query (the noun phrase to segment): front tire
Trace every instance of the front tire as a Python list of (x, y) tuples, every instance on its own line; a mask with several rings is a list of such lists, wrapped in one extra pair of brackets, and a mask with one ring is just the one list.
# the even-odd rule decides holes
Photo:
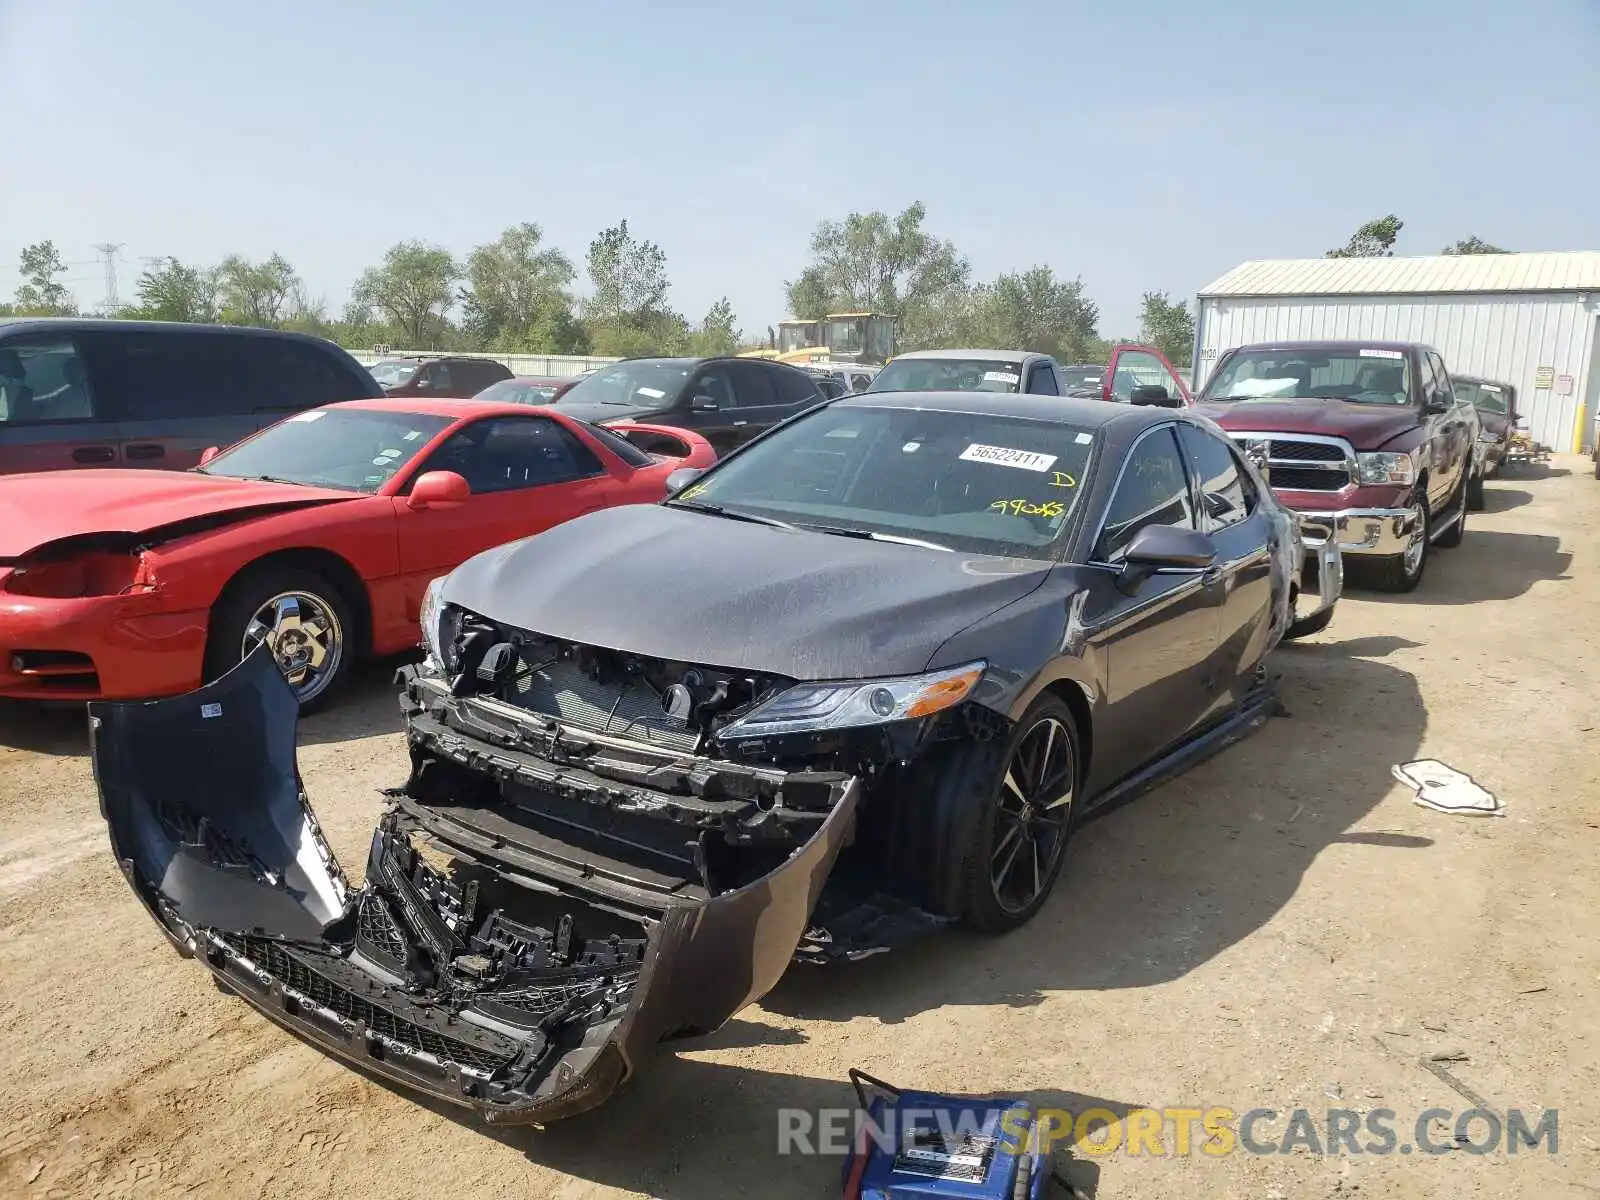
[[(970, 929), (991, 934), (1007, 932), (1026, 923), (1042, 908), (1056, 882), (1076, 820), (1082, 775), (1079, 732), (1072, 710), (1058, 697), (1049, 694), (1039, 697), (1012, 729), (998, 756), (977, 746), (962, 753), (983, 754), (987, 769), (977, 820), (964, 823), (966, 843), (951, 857), (959, 874), (960, 921)], [(941, 788), (945, 779), (960, 779), (960, 769), (941, 775)]]
[(1485, 478), (1482, 474), (1469, 477), (1467, 488), (1467, 500), (1469, 508), (1473, 511), (1482, 511), (1486, 508), (1485, 489)]
[(1414, 590), (1421, 581), (1426, 567), (1429, 550), (1428, 527), (1428, 512), (1425, 499), (1418, 495), (1411, 505), (1413, 533), (1412, 539), (1401, 554), (1385, 557), (1372, 564), (1371, 583), (1378, 590), (1393, 593), (1408, 593)]
[(356, 653), (355, 625), (350, 605), (338, 588), (318, 573), (298, 568), (269, 566), (244, 573), (231, 582), (212, 614), (205, 664), (205, 679), (211, 682), (233, 668), (260, 645), (266, 643), (299, 700), (302, 714), (320, 708), (347, 678)]
[(1333, 618), (1335, 608), (1331, 606), (1321, 612), (1302, 620), (1291, 622), (1281, 640), (1286, 642), (1313, 635), (1325, 629)]

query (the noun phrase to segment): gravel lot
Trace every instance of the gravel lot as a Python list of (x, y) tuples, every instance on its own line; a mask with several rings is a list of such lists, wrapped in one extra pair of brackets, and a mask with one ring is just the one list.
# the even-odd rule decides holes
[[(1594, 1197), (1600, 1189), (1600, 780), (1600, 658), (1593, 649), (1600, 491), (1584, 459), (1565, 457), (1524, 477), (1494, 481), (1461, 549), (1436, 553), (1419, 593), (1401, 599), (1353, 592), (1323, 635), (1275, 656), (1290, 716), (1165, 788), (1081, 830), (1052, 903), (1030, 927), (1000, 941), (953, 936), (844, 969), (793, 969), (774, 994), (711, 1037), (667, 1050), (602, 1110), (543, 1130), (482, 1132), (325, 1059), (212, 987), (203, 971), (174, 957), (117, 873), (105, 843), (78, 714), (0, 708), (0, 1058), (7, 1078), (0, 1115), (0, 1193), (7, 1196), (654, 1197), (836, 1197), (838, 1159), (779, 1157), (777, 1108), (846, 1105), (850, 1065), (916, 1088), (1024, 1093), (1058, 1107), (1157, 1107), (1392, 1110), (1403, 1143), (1422, 1109), (1474, 1107), (1418, 1062), (1434, 1054), (1462, 1055), (1447, 1070), (1498, 1110), (1559, 1108), (1559, 1152), (1423, 1155), (1181, 1155), (1073, 1154), (1067, 1174), (1099, 1197)], [(301, 765), (315, 806), (347, 870), (361, 863), (382, 788), (404, 778), (400, 721), (384, 667), (373, 668), (346, 702), (301, 726)], [(1464, 769), (1508, 802), (1506, 819), (1450, 817), (1416, 806), (1388, 773), (1391, 764), (1427, 755)], [(1283, 1122), (1260, 1127), (1258, 1140), (1281, 1139)]]

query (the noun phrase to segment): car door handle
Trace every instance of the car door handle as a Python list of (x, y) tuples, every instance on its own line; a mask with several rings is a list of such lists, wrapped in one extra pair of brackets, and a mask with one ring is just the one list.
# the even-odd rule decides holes
[(113, 461), (115, 457), (115, 452), (111, 447), (103, 446), (85, 446), (76, 448), (72, 452), (72, 458), (75, 462), (86, 463), (96, 463)]
[(139, 443), (127, 445), (124, 452), (127, 458), (134, 460), (148, 460), (164, 457), (166, 452), (163, 445), (156, 443)]
[(744, 420), (736, 420), (732, 423), (734, 427), (740, 427), (744, 426), (748, 424), (748, 422)]
[(1208, 587), (1214, 586), (1221, 580), (1223, 573), (1221, 567), (1211, 567), (1203, 571), (1201, 575), (1201, 581), (1203, 586)]

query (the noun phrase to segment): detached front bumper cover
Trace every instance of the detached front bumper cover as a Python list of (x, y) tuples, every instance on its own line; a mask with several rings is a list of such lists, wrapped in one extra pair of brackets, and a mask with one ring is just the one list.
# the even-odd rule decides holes
[(577, 887), (525, 860), (510, 870), (481, 845), (465, 852), (433, 840), (450, 865), (437, 866), (412, 843), (429, 810), (402, 795), (373, 835), (364, 886), (349, 886), (305, 798), (295, 758), (296, 699), (269, 656), (259, 649), (221, 680), (186, 695), (147, 703), (97, 703), (90, 706), (94, 773), (114, 854), (131, 888), (181, 955), (196, 958), (224, 986), (281, 1026), (326, 1052), (402, 1085), (469, 1109), (488, 1124), (545, 1122), (599, 1105), (667, 1035), (711, 1031), (773, 987), (789, 963), (854, 817), (858, 785), (851, 781), (815, 832), (778, 866), (749, 884), (706, 898), (668, 896), (630, 906)]

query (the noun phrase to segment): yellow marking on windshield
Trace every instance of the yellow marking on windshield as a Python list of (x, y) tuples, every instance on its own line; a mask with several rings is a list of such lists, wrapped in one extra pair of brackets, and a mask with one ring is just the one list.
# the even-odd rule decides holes
[(1051, 471), (1052, 477), (1049, 486), (1061, 488), (1073, 488), (1077, 486), (1077, 482), (1071, 474), (1059, 471)]
[(1065, 506), (1062, 502), (1054, 501), (1035, 503), (1022, 499), (1000, 499), (991, 503), (989, 507), (992, 511), (1005, 512), (1020, 516), (1039, 516), (1056, 519), (1064, 514)]
[(677, 494), (675, 498), (679, 500), (689, 500), (703, 493), (706, 489), (706, 485), (698, 484), (693, 484)]

